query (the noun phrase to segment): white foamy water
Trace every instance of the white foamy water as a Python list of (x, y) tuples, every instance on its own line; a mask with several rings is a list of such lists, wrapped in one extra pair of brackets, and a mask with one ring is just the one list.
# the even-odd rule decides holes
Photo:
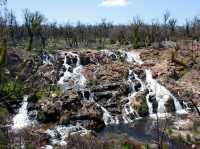
[(131, 63), (135, 62), (141, 65), (144, 63), (140, 58), (140, 53), (138, 52), (133, 51), (129, 52), (126, 52), (127, 55), (126, 60), (127, 62)]
[[(58, 82), (58, 84), (65, 86), (66, 89), (71, 88), (69, 87), (75, 88), (73, 87), (77, 88), (82, 89), (86, 86), (87, 81), (83, 74), (81, 72), (83, 68), (84, 67), (80, 65), (80, 60), (79, 55), (69, 52), (69, 54), (68, 52), (66, 56), (65, 54), (64, 62), (63, 64), (66, 70), (63, 75)], [(77, 60), (75, 68), (71, 68), (73, 67), (71, 66), (67, 63), (67, 57), (69, 56), (73, 58), (77, 58), (75, 59)], [(73, 83), (73, 85), (70, 84), (69, 81), (72, 81)], [(71, 73), (70, 69), (73, 69)]]
[[(101, 108), (103, 112), (103, 120), (106, 126), (107, 125), (112, 124), (116, 124), (117, 121), (118, 123), (118, 119), (116, 122), (116, 119), (111, 115), (107, 109), (95, 102), (97, 106)], [(92, 101), (94, 101), (93, 98)]]
[(23, 98), (23, 100), (21, 108), (20, 108), (18, 113), (14, 116), (13, 120), (13, 124), (12, 129), (17, 130), (22, 129), (26, 127), (31, 125), (32, 123), (33, 122), (29, 120), (27, 106), (28, 102), (27, 101), (28, 97), (26, 94)]
[[(177, 99), (171, 94), (169, 90), (168, 90), (163, 86), (157, 82), (157, 81), (153, 79), (151, 71), (146, 69), (145, 71), (146, 75), (146, 81), (147, 85), (146, 88), (148, 88), (150, 92), (146, 97), (146, 101), (148, 106), (150, 115), (154, 114), (153, 113), (152, 103), (148, 102), (150, 101), (148, 100), (150, 95), (154, 95), (156, 96), (156, 100), (158, 103), (158, 107), (157, 112), (158, 110), (158, 115), (162, 117), (162, 113), (166, 113), (166, 109), (165, 105), (167, 101), (171, 98), (173, 99), (176, 110), (176, 112), (180, 113), (184, 113), (185, 112)], [(134, 61), (140, 65), (144, 63), (143, 62), (140, 58), (140, 54), (139, 52), (131, 51), (132, 52), (127, 52), (127, 59), (126, 57), (127, 62), (132, 63)], [(143, 85), (144, 87), (144, 85), (140, 79), (138, 78), (137, 78)]]
[[(76, 126), (63, 126), (60, 125), (56, 126), (56, 127), (52, 129), (48, 129), (46, 132), (49, 136), (50, 134), (51, 139), (51, 143), (54, 145), (58, 145), (62, 146), (67, 145), (67, 143), (66, 138), (70, 136), (68, 135), (81, 134), (79, 135), (83, 136), (89, 133), (89, 131), (82, 127), (78, 125)], [(50, 147), (49, 145), (48, 147)]]
[(151, 92), (152, 95), (153, 93), (156, 97), (156, 99), (158, 103), (158, 110), (157, 108), (158, 113), (164, 113), (166, 112), (166, 108), (165, 105), (167, 101), (171, 98), (173, 99), (176, 110), (177, 111), (183, 110), (182, 109), (182, 108), (180, 104), (176, 98), (171, 94), (169, 90), (167, 90), (164, 86), (160, 85), (157, 81), (153, 79), (152, 74), (150, 70), (145, 70), (146, 74), (146, 81), (149, 88)]

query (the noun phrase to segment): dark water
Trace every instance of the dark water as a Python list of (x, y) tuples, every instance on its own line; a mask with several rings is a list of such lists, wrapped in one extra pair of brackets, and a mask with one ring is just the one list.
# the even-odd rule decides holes
[[(134, 139), (144, 144), (155, 144), (156, 141), (157, 143), (158, 138), (157, 123), (155, 119), (147, 118), (143, 118), (141, 119), (136, 120), (132, 123), (128, 124), (123, 124), (123, 123), (116, 125), (111, 125), (107, 126), (102, 130), (99, 132), (98, 133), (100, 137), (103, 137), (109, 134), (123, 135)], [(176, 140), (170, 139), (166, 136), (164, 134), (163, 139), (166, 144), (169, 144), (170, 149), (185, 149), (189, 147), (184, 143)], [(164, 128), (165, 127), (173, 127), (173, 125), (172, 125), (174, 121), (180, 118), (181, 117), (172, 117), (174, 118), (166, 119), (160, 119), (159, 122), (160, 131), (159, 133), (161, 137), (162, 132), (161, 132)]]

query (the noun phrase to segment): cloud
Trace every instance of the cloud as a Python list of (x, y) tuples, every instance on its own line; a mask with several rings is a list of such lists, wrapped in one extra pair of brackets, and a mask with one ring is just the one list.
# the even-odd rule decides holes
[(128, 0), (103, 0), (102, 3), (99, 4), (100, 7), (122, 7), (126, 6), (130, 4), (130, 1)]

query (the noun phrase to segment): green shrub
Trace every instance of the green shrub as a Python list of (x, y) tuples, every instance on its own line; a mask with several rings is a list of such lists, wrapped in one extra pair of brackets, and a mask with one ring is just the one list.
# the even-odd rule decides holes
[(25, 149), (36, 149), (36, 147), (33, 147), (35, 146), (31, 143), (26, 143), (25, 145)]
[(150, 149), (150, 148), (149, 144), (145, 144), (143, 147), (143, 149)]
[(123, 144), (122, 147), (122, 149), (134, 149), (135, 147), (133, 145), (129, 144)]
[(8, 139), (5, 134), (1, 129), (0, 131), (0, 149), (6, 149), (6, 147), (7, 149)]
[(187, 142), (191, 142), (191, 138), (190, 134), (187, 134), (186, 136)]
[(6, 54), (7, 50), (6, 50), (7, 48), (7, 44), (6, 40), (2, 40), (4, 41), (1, 41), (0, 46), (0, 65), (5, 65), (6, 63)]
[(2, 107), (0, 107), (0, 123), (5, 123), (6, 122), (9, 115), (9, 113), (7, 109)]
[(62, 88), (59, 86), (56, 85), (51, 87), (52, 94), (55, 94), (57, 96), (61, 96), (63, 92)]
[(44, 97), (47, 97), (48, 96), (48, 92), (47, 89), (43, 88), (39, 88), (36, 92), (36, 96), (38, 100), (40, 100)]
[(90, 79), (88, 84), (90, 85), (88, 86), (96, 86), (97, 84), (97, 80), (93, 79)]
[(22, 97), (22, 88), (23, 90), (22, 84), (18, 83), (20, 82), (10, 80), (8, 81), (2, 82), (0, 85), (0, 92), (3, 96), (7, 96), (8, 98), (6, 99), (13, 100), (17, 100), (21, 95)]
[(166, 130), (167, 133), (170, 137), (173, 133), (173, 129), (170, 128)]
[(169, 145), (165, 143), (162, 144), (162, 149), (169, 149)]

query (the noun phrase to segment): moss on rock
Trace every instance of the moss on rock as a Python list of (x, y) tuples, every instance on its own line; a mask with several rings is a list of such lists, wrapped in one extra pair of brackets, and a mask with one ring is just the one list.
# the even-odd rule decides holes
[(149, 111), (148, 106), (146, 102), (146, 96), (145, 92), (138, 92), (137, 94), (132, 101), (132, 104), (133, 110), (134, 108), (141, 117), (145, 117), (149, 115)]

